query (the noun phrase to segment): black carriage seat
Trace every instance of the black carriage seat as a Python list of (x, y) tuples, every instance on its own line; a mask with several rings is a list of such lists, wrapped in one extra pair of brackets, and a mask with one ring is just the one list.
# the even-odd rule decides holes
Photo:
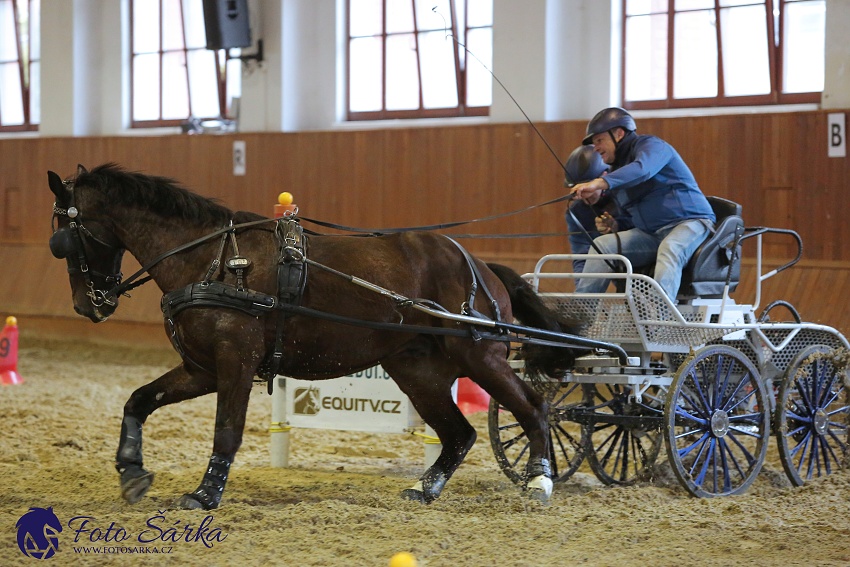
[(683, 275), (678, 296), (682, 298), (698, 297), (705, 298), (718, 298), (722, 296), (730, 271), (729, 288), (730, 293), (736, 289), (740, 279), (740, 268), (741, 248), (740, 239), (744, 232), (744, 225), (741, 205), (729, 200), (713, 196), (707, 198), (716, 216), (715, 230), (695, 252), (683, 271)]

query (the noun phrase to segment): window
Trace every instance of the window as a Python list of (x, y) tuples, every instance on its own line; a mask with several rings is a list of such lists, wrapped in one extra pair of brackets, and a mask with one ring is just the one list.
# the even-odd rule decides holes
[(491, 102), (492, 27), (493, 15), (492, 0), (348, 0), (348, 120), (488, 115)]
[(40, 8), (40, 0), (0, 0), (0, 131), (19, 131), (36, 130), (40, 120), (39, 62), (40, 56), (39, 22)]
[(650, 108), (819, 102), (824, 85), (825, 38), (825, 0), (624, 0), (623, 107), (635, 109)]
[(241, 94), (241, 61), (237, 58), (229, 58), (226, 50), (207, 50), (202, 0), (131, 0), (132, 86), (132, 127), (146, 127), (179, 125), (190, 118), (207, 119), (227, 117), (232, 100)]

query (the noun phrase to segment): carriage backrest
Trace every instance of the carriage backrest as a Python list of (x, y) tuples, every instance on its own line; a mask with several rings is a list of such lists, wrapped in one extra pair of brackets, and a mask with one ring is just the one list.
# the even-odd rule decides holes
[(683, 271), (683, 277), (679, 292), (679, 297), (691, 297), (696, 296), (704, 298), (721, 297), (728, 278), (730, 293), (736, 289), (740, 279), (740, 256), (741, 248), (740, 239), (744, 231), (741, 205), (732, 201), (718, 197), (711, 196), (707, 198), (716, 216), (715, 229), (695, 252)]

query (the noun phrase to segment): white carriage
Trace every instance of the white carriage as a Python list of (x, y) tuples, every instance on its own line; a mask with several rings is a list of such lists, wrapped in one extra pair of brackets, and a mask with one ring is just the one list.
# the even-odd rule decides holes
[[(847, 377), (850, 347), (846, 338), (833, 327), (802, 322), (794, 307), (784, 301), (774, 302), (757, 315), (763, 281), (794, 265), (801, 257), (802, 243), (795, 231), (744, 227), (738, 204), (711, 197), (718, 219), (718, 229), (697, 252), (685, 271), (678, 304), (674, 305), (652, 278), (635, 272), (627, 259), (617, 254), (603, 257), (623, 263), (624, 271), (614, 275), (619, 284), (615, 293), (579, 294), (572, 292), (576, 277), (612, 277), (608, 274), (576, 274), (566, 268), (575, 255), (546, 255), (526, 277), (546, 303), (558, 313), (587, 322), (581, 336), (618, 345), (628, 354), (627, 360), (598, 351), (579, 357), (575, 367), (558, 380), (526, 376), (549, 399), (551, 456), (556, 483), (566, 481), (586, 460), (594, 474), (605, 484), (630, 484), (656, 474), (656, 459), (664, 443), (672, 472), (687, 491), (696, 496), (717, 496), (741, 493), (753, 483), (765, 460), (771, 431), (776, 436), (780, 460), (792, 484), (799, 486), (811, 479), (831, 473), (847, 465), (849, 403)], [(520, 483), (528, 444), (513, 416), (491, 400), (489, 419), (490, 440), (498, 463), (508, 477)], [(729, 295), (739, 281), (742, 242), (753, 239), (756, 247), (756, 298), (754, 304), (737, 304)], [(761, 259), (764, 234), (782, 234), (797, 240), (798, 256), (779, 268), (763, 272)], [(777, 322), (770, 319), (780, 309), (790, 312), (793, 322)], [(513, 363), (523, 373), (521, 357)]]

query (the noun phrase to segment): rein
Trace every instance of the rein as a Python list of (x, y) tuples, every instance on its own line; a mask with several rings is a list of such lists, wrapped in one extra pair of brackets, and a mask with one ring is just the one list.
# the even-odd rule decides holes
[[(495, 309), (495, 319), (484, 318), (472, 305), (479, 282), (483, 282), (469, 254), (454, 240), (446, 236), (463, 254), (472, 272), (473, 288), (461, 314), (456, 314), (429, 300), (412, 299), (351, 275), (336, 270), (307, 258), (303, 251), (284, 247), (292, 253), (289, 260), (302, 262), (344, 278), (360, 286), (388, 297), (401, 306), (409, 306), (433, 316), (469, 325), (467, 329), (447, 328), (361, 320), (307, 308), (275, 297), (214, 282), (205, 281), (165, 295), (163, 305), (174, 303), (175, 311), (194, 305), (203, 305), (236, 308), (256, 315), (267, 310), (277, 310), (290, 315), (299, 314), (344, 324), (382, 330), (469, 337), (478, 340), (484, 339), (577, 349), (596, 348), (616, 353), (624, 361), (626, 353), (616, 345), (575, 336), (502, 322), (494, 300), (486, 286), (481, 288)], [(115, 305), (117, 297), (151, 280), (153, 276), (140, 277), (166, 258), (197, 246), (220, 236), (235, 235), (236, 231), (269, 223), (279, 223), (280, 219), (261, 219), (224, 227), (160, 254), (122, 282), (119, 263), (125, 249), (121, 244), (111, 243), (96, 236), (82, 224), (79, 211), (75, 206), (72, 182), (65, 182), (71, 188), (71, 202), (66, 210), (54, 204), (53, 216), (67, 216), (70, 222), (67, 228), (55, 229), (50, 241), (51, 250), (56, 257), (68, 259), (69, 272), (73, 269), (83, 273), (89, 290), (88, 295), (95, 306), (104, 304)], [(115, 252), (118, 271), (111, 276), (89, 270), (83, 236)], [(379, 232), (396, 233), (418, 230), (434, 230), (499, 218), (558, 202), (573, 199), (571, 194), (512, 212), (467, 221), (428, 226), (386, 229)], [(116, 285), (105, 291), (96, 289), (90, 275), (101, 277), (108, 283), (115, 281)], [(363, 233), (374, 231), (304, 219), (323, 226)], [(79, 267), (70, 265), (73, 254)]]
[(575, 198), (573, 194), (568, 194), (550, 200), (545, 202), (536, 204), (512, 211), (478, 218), (469, 220), (438, 224), (407, 227), (381, 228), (377, 229), (371, 228), (364, 228), (354, 227), (321, 221), (307, 217), (299, 216), (300, 219), (322, 227), (357, 233), (374, 234), (389, 234), (416, 231), (429, 231), (447, 229), (474, 223), (494, 220), (526, 212), (538, 208), (565, 201), (570, 201)]
[(151, 275), (149, 275), (136, 282), (139, 277), (146, 273), (153, 267), (165, 259), (173, 255), (192, 248), (214, 238), (226, 233), (234, 234), (237, 230), (272, 222), (277, 222), (277, 219), (263, 219), (234, 225), (229, 225), (197, 239), (176, 247), (161, 254), (143, 266), (136, 272), (125, 280), (106, 292), (106, 296), (113, 300), (119, 296), (151, 280)]
[[(573, 200), (575, 195), (569, 194), (547, 201), (509, 212), (469, 220), (438, 224), (407, 227), (383, 228), (379, 229), (354, 227), (299, 216), (299, 219), (322, 227), (369, 235), (391, 234), (404, 232), (438, 230), (498, 219), (514, 215), (560, 202)], [(224, 227), (214, 232), (165, 252), (155, 258), (125, 280), (104, 293), (105, 297), (110, 301), (114, 302), (115, 298), (151, 280), (149, 275), (137, 281), (136, 280), (161, 261), (173, 255), (196, 246), (209, 240), (228, 232), (234, 233), (238, 229), (246, 228), (271, 222), (277, 222), (278, 219), (263, 219)], [(524, 237), (536, 236), (529, 234), (517, 235)]]

